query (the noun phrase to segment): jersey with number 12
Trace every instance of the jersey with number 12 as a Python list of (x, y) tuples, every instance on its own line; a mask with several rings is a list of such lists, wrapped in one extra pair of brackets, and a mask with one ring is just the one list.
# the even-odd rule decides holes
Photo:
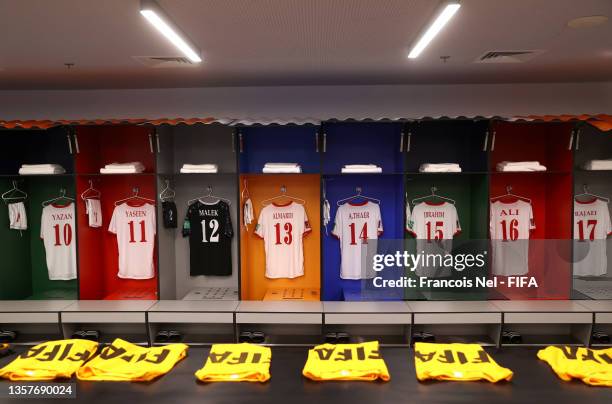
[(296, 278), (304, 275), (303, 235), (312, 231), (303, 205), (292, 202), (288, 204), (282, 205), (273, 203), (264, 207), (260, 213), (257, 225), (255, 229), (255, 234), (264, 239), (266, 258), (266, 278)]
[(119, 266), (118, 277), (132, 279), (149, 279), (154, 277), (154, 263), (153, 256), (156, 230), (155, 207), (151, 204), (145, 203), (140, 206), (131, 206), (127, 202), (115, 207), (108, 230), (112, 233), (116, 234), (119, 254)]

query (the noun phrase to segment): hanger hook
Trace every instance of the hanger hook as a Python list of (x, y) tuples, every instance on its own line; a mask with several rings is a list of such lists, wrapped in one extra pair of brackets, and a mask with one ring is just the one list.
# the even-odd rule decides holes
[(511, 193), (513, 188), (512, 187), (511, 185), (507, 185), (506, 188), (507, 193), (509, 194)]
[(358, 196), (360, 196), (362, 192), (362, 188), (360, 187), (356, 187), (356, 192)]
[(139, 190), (139, 188), (137, 187), (133, 187), (133, 192), (134, 196), (138, 196)]
[(588, 193), (588, 186), (587, 184), (583, 184), (583, 191), (584, 193)]
[(437, 190), (437, 187), (436, 186), (432, 186), (431, 189), (432, 196), (433, 194), (434, 196)]
[(208, 196), (212, 195), (212, 192), (213, 190), (211, 185), (208, 185), (207, 188), (207, 194)]
[(284, 185), (282, 185), (280, 191), (281, 189), (281, 193), (284, 194), (287, 192), (286, 186)]

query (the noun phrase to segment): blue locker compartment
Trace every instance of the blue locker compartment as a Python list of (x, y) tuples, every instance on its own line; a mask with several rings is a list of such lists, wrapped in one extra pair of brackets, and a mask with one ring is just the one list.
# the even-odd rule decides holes
[(402, 151), (405, 146), (402, 136), (403, 123), (360, 122), (340, 123), (326, 123), (322, 126), (324, 156), (323, 173), (331, 175), (340, 174), (343, 166), (349, 164), (375, 164), (382, 168), (383, 174), (404, 173), (404, 155)]
[[(327, 231), (322, 227), (322, 269), (323, 273), (322, 284), (323, 293), (322, 300), (329, 301), (356, 300), (403, 300), (403, 290), (373, 290), (371, 285), (372, 281), (352, 280), (345, 280), (340, 278), (340, 268), (341, 262), (340, 241), (331, 234), (339, 200), (356, 194), (356, 188), (360, 187), (364, 196), (375, 198), (381, 201), (380, 207), (384, 232), (379, 239), (385, 240), (403, 240), (404, 212), (404, 189), (403, 176), (395, 174), (351, 174), (347, 175), (332, 175), (323, 177), (326, 197), (331, 206), (331, 220), (327, 227)], [(379, 242), (378, 252), (394, 253), (394, 251), (385, 251), (389, 246), (398, 249), (402, 241), (389, 243)], [(388, 270), (381, 272), (384, 279), (397, 279), (404, 274), (398, 270)], [(362, 201), (357, 198), (356, 202)]]
[(266, 162), (300, 163), (303, 173), (320, 173), (320, 161), (321, 157), (318, 151), (318, 127), (313, 125), (286, 125), (284, 126), (268, 126), (242, 127), (238, 129), (240, 140), (240, 173), (248, 173), (261, 174)]

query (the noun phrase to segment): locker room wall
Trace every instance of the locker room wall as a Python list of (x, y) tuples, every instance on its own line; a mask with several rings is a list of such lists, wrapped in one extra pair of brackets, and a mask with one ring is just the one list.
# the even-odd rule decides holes
[(383, 173), (403, 173), (404, 165), (404, 156), (400, 149), (401, 143), (400, 139), (403, 125), (398, 123), (325, 123), (322, 129), (326, 136), (326, 147), (323, 156), (323, 173), (328, 174), (340, 174), (343, 166), (347, 164), (376, 164), (382, 168)]
[(300, 163), (303, 173), (320, 173), (320, 155), (317, 151), (316, 143), (318, 127), (309, 125), (303, 126), (284, 126), (246, 127), (238, 129), (241, 136), (240, 173), (261, 173), (266, 162), (281, 162)]
[(304, 276), (292, 279), (269, 279), (265, 277), (265, 254), (263, 241), (253, 233), (256, 222), (249, 226), (248, 230), (241, 226), (241, 298), (245, 300), (262, 300), (268, 288), (313, 288), (319, 290), (321, 286), (320, 267), (320, 176), (311, 174), (289, 174), (285, 175), (262, 174), (258, 175), (241, 175), (241, 192), (244, 187), (244, 180), (246, 180), (250, 196), (253, 203), (255, 216), (257, 218), (263, 206), (261, 202), (266, 199), (279, 195), (281, 186), (286, 185), (288, 195), (301, 198), (306, 201), (305, 208), (312, 230), (309, 234), (305, 235), (303, 239), (304, 259)]
[[(327, 227), (327, 235), (324, 228), (321, 234), (323, 241), (322, 245), (323, 261), (323, 300), (346, 300), (345, 291), (349, 292), (351, 296), (360, 296), (365, 289), (365, 281), (357, 280), (345, 280), (340, 278), (341, 253), (339, 240), (331, 234), (333, 228), (335, 216), (338, 208), (337, 203), (340, 199), (346, 198), (356, 194), (356, 187), (361, 187), (363, 195), (374, 198), (379, 199), (384, 232), (380, 239), (399, 240), (403, 239), (404, 211), (403, 198), (404, 194), (403, 175), (367, 175), (353, 174), (351, 175), (330, 175), (323, 178), (327, 197), (331, 206), (331, 220)], [(401, 293), (396, 295), (386, 291), (376, 295), (378, 299), (393, 300), (401, 300)], [(398, 271), (391, 270), (380, 273), (386, 279), (396, 279), (404, 274)]]

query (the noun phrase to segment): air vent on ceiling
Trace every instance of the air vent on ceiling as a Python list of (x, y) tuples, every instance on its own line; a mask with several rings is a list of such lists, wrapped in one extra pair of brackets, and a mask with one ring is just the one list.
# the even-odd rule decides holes
[(530, 60), (544, 52), (543, 50), (521, 50), (519, 51), (490, 51), (485, 53), (476, 60), (475, 59), (475, 63), (522, 63)]
[(163, 57), (141, 56), (133, 56), (133, 59), (144, 65), (148, 67), (155, 68), (170, 68), (191, 67), (195, 66), (190, 60), (184, 57)]

